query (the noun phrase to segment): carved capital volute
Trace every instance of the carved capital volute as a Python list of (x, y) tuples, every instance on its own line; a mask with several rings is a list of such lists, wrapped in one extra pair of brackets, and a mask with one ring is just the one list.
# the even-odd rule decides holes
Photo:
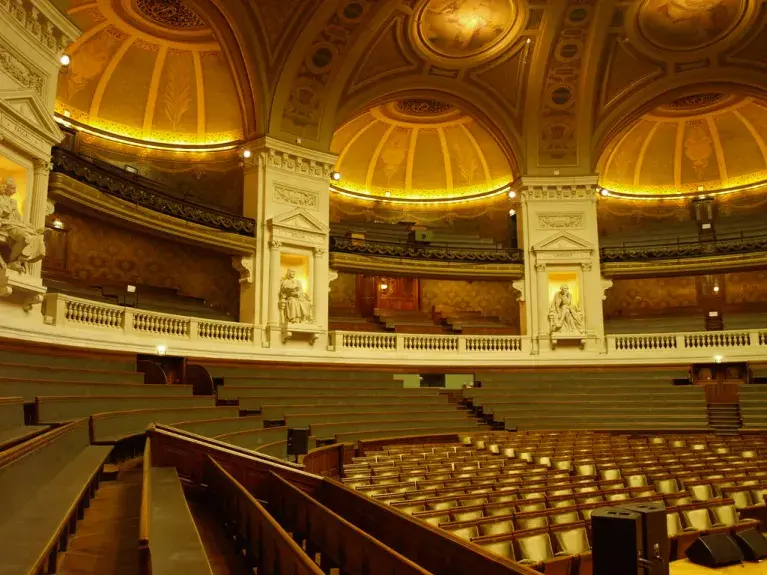
[(268, 244), (271, 251), (278, 251), (281, 249), (282, 245), (281, 241), (277, 240), (270, 240)]

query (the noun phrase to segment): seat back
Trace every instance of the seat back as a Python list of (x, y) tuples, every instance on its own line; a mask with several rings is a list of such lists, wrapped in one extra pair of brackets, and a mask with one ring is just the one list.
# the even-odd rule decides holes
[(513, 540), (509, 539), (504, 541), (487, 543), (479, 543), (479, 545), (482, 549), (499, 556), (516, 562), (516, 556), (515, 556)]
[(549, 533), (545, 532), (520, 537), (516, 539), (520, 552), (521, 559), (527, 559), (536, 562), (543, 562), (554, 557), (554, 553)]
[(682, 514), (687, 525), (702, 531), (706, 531), (712, 527), (712, 524), (708, 508), (692, 508), (690, 509), (683, 509)]
[(552, 530), (553, 533), (559, 546), (565, 553), (573, 555), (586, 553), (591, 550), (585, 526), (581, 525), (573, 528)]

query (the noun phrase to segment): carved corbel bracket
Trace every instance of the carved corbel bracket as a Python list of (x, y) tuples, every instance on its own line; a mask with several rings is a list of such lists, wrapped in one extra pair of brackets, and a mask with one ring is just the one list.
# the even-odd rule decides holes
[(232, 258), (232, 264), (235, 270), (237, 270), (240, 275), (239, 282), (241, 284), (253, 284), (253, 277), (254, 257), (252, 256), (236, 256)]

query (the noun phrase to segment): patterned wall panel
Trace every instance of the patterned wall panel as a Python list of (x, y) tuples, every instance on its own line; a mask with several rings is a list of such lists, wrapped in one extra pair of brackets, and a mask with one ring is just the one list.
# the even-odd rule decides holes
[(455, 281), (425, 279), (421, 281), (421, 311), (430, 311), (435, 307), (451, 308), (457, 311), (464, 311), (481, 310), (486, 316), (497, 316), (512, 325), (519, 326), (519, 304), (517, 300), (518, 293), (513, 289), (510, 282), (473, 281)]
[[(62, 205), (57, 205), (56, 216), (62, 221), (67, 232), (66, 267), (55, 274), (83, 286), (100, 286), (130, 283), (177, 290), (182, 295), (204, 299), (208, 304), (237, 318), (239, 311), (239, 276), (232, 266), (231, 257), (199, 248), (176, 243), (117, 226), (74, 211)], [(44, 261), (44, 272), (48, 264)]]
[(696, 286), (696, 279), (693, 275), (683, 277), (665, 278), (615, 279), (613, 285), (607, 292), (607, 297), (603, 306), (605, 319), (614, 319), (624, 317), (656, 316), (667, 314), (698, 314), (702, 312), (699, 307)]
[(330, 299), (329, 308), (343, 308), (354, 307), (356, 302), (356, 274), (345, 272), (339, 272), (337, 279), (330, 284)]

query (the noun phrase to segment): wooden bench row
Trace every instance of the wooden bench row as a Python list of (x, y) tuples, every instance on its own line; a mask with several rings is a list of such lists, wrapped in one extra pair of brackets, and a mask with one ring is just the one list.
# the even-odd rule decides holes
[(144, 383), (144, 374), (136, 371), (111, 371), (87, 369), (81, 369), (51, 365), (34, 365), (12, 362), (0, 363), (0, 377), (21, 379), (73, 381), (86, 382), (137, 383)]
[(142, 383), (86, 382), (55, 380), (43, 380), (27, 378), (14, 378), (0, 377), (0, 396), (23, 397), (25, 402), (30, 403), (34, 402), (36, 396), (183, 396), (190, 397), (194, 394), (192, 386), (184, 385), (150, 385)]
[(92, 446), (89, 441), (88, 421), (83, 419), (54, 429), (0, 453), (0, 563), (0, 575), (10, 575), (48, 573), (55, 572), (59, 553), (67, 549), (70, 535), (76, 531), (78, 519), (82, 518), (99, 484), (101, 470), (111, 450), (110, 446)]
[(31, 425), (25, 425), (24, 410), (24, 402), (22, 397), (0, 397), (0, 452), (40, 434), (49, 429), (49, 426)]
[[(305, 395), (303, 396), (260, 396), (256, 397), (250, 396), (240, 397), (239, 404), (241, 410), (251, 412), (262, 412), (261, 415), (267, 420), (283, 418), (285, 407), (338, 405), (356, 406), (367, 405), (371, 406), (381, 404), (417, 407), (428, 410), (432, 406), (444, 406), (448, 404), (447, 396), (435, 395), (420, 396), (416, 395), (402, 396), (369, 396), (365, 395), (348, 397), (340, 396), (323, 396)], [(269, 406), (269, 411), (265, 410), (264, 406)], [(278, 414), (283, 417), (274, 417)]]
[(236, 400), (241, 398), (258, 397), (301, 398), (305, 396), (318, 397), (328, 397), (341, 399), (361, 397), (399, 398), (424, 397), (430, 398), (439, 397), (439, 390), (435, 388), (396, 389), (382, 388), (371, 388), (351, 389), (347, 387), (330, 387), (308, 386), (297, 387), (233, 386), (225, 385), (217, 387), (217, 396), (219, 400)]
[(403, 380), (394, 380), (390, 374), (387, 379), (372, 379), (366, 378), (360, 379), (338, 378), (313, 378), (310, 374), (306, 377), (299, 377), (286, 375), (267, 377), (257, 376), (244, 376), (239, 377), (229, 376), (222, 378), (224, 387), (303, 387), (322, 388), (331, 387), (335, 388), (340, 387), (350, 390), (363, 389), (382, 389), (399, 390), (403, 389)]
[(151, 447), (151, 439), (147, 439), (144, 451), (138, 547), (140, 575), (180, 574), (187, 575), (212, 575), (212, 570), (186, 500), (183, 489), (176, 469), (172, 467), (156, 467), (152, 466)]

